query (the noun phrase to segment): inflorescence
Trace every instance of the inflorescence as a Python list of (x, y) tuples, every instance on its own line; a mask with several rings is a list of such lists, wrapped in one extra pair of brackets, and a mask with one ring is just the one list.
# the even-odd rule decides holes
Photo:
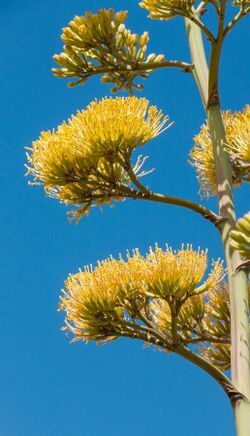
[(60, 78), (79, 78), (76, 82), (69, 83), (69, 87), (85, 83), (90, 77), (101, 73), (103, 83), (114, 83), (113, 91), (126, 90), (133, 92), (133, 89), (142, 90), (143, 86), (134, 82), (136, 78), (147, 78), (150, 71), (152, 71), (152, 66), (157, 65), (164, 61), (164, 56), (161, 54), (157, 55), (153, 53), (147, 55), (147, 46), (149, 39), (148, 32), (144, 32), (141, 36), (134, 34), (126, 28), (124, 23), (127, 17), (127, 11), (122, 11), (115, 13), (113, 9), (100, 9), (95, 15), (90, 12), (86, 12), (85, 16), (76, 16), (63, 31), (61, 38), (64, 43), (64, 51), (58, 55), (54, 55), (54, 59), (60, 68), (53, 68), (54, 75)]
[[(243, 110), (244, 111), (234, 112), (228, 111), (224, 112), (223, 117), (226, 133), (226, 143), (223, 144), (225, 149), (228, 154), (233, 170), (233, 182), (234, 186), (239, 186), (244, 182), (242, 181), (250, 182), (250, 106), (246, 105)], [(200, 184), (200, 192), (208, 197), (217, 193), (216, 175), (211, 138), (208, 125), (207, 124), (202, 126), (199, 134), (195, 136), (194, 140), (195, 144), (190, 153), (191, 160), (191, 165), (195, 167), (198, 175), (198, 180)]]
[(127, 97), (129, 98), (115, 97), (92, 102), (85, 110), (80, 111), (67, 122), (61, 124), (56, 131), (42, 132), (41, 137), (34, 142), (27, 155), (28, 161), (28, 174), (33, 176), (35, 184), (42, 184), (47, 194), (60, 200), (64, 203), (76, 206), (76, 211), (72, 212), (73, 216), (77, 219), (89, 212), (91, 206), (95, 204), (101, 206), (114, 200), (122, 200), (128, 193), (130, 182), (129, 171), (138, 177), (146, 174), (140, 171), (145, 160), (140, 155), (133, 169), (131, 165), (131, 156), (134, 149), (143, 145), (161, 133), (168, 119), (154, 106), (149, 106), (149, 102), (145, 98)]
[(101, 262), (95, 267), (85, 267), (84, 270), (69, 276), (65, 283), (65, 288), (60, 299), (60, 310), (66, 313), (64, 330), (73, 334), (73, 341), (87, 341), (92, 340), (102, 343), (124, 336), (143, 340), (165, 350), (174, 351), (175, 347), (182, 346), (189, 347), (198, 351), (206, 358), (222, 369), (228, 369), (230, 365), (230, 321), (229, 298), (226, 284), (223, 279), (225, 274), (222, 263), (220, 259), (212, 263), (212, 268), (209, 275), (204, 279), (208, 264), (207, 252), (200, 250), (196, 251), (190, 246), (182, 246), (181, 250), (174, 251), (169, 247), (162, 249), (156, 246), (154, 250), (150, 248), (149, 254), (142, 256), (137, 248), (124, 259), (121, 255), (118, 260), (111, 257)]
[(143, 8), (149, 11), (149, 17), (153, 19), (168, 20), (175, 17), (179, 15), (188, 17), (192, 17), (192, 7), (196, 0), (143, 0), (138, 4)]

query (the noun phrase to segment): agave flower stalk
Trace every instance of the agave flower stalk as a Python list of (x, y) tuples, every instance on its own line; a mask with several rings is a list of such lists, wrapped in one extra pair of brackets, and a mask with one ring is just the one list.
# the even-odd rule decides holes
[[(168, 247), (162, 249), (157, 246), (143, 257), (137, 248), (124, 259), (120, 254), (119, 261), (111, 257), (68, 277), (59, 306), (66, 314), (64, 329), (73, 334), (73, 341), (90, 341), (105, 342), (112, 341), (122, 336), (141, 340), (166, 352), (174, 352), (200, 367), (216, 380), (230, 399), (234, 412), (238, 436), (248, 436), (250, 426), (250, 371), (249, 288), (247, 278), (250, 247), (250, 218), (248, 213), (236, 223), (233, 187), (250, 180), (250, 109), (247, 105), (242, 112), (221, 112), (219, 93), (219, 65), (224, 39), (238, 21), (250, 11), (249, 0), (235, 0), (233, 4), (241, 9), (229, 23), (225, 24), (226, 0), (210, 0), (203, 2), (195, 9), (195, 0), (142, 0), (140, 6), (148, 11), (151, 19), (169, 20), (181, 15), (185, 20), (192, 63), (166, 60), (162, 54), (147, 54), (148, 33), (134, 34), (124, 25), (128, 12), (101, 9), (95, 14), (88, 12), (82, 17), (75, 17), (63, 31), (62, 38), (65, 44), (63, 53), (53, 56), (60, 68), (52, 69), (56, 77), (77, 78), (70, 86), (83, 84), (92, 76), (101, 74), (103, 83), (114, 83), (113, 92), (129, 91), (130, 97), (106, 98), (96, 101), (51, 132), (42, 132), (41, 137), (34, 142), (28, 153), (28, 172), (34, 179), (33, 184), (41, 184), (48, 195), (76, 208), (71, 213), (77, 221), (89, 212), (92, 206), (101, 206), (129, 198), (178, 206), (191, 210), (213, 223), (220, 233), (226, 260), (226, 272), (220, 259), (212, 262), (211, 272), (205, 277), (207, 266), (207, 252), (200, 249), (194, 251), (191, 245), (175, 251)], [(195, 138), (195, 144), (190, 153), (192, 164), (196, 168), (201, 189), (207, 196), (218, 195), (218, 214), (196, 202), (154, 192), (141, 182), (141, 177), (153, 172), (142, 169), (147, 157), (140, 155), (133, 164), (133, 153), (169, 127), (168, 117), (145, 99), (134, 97), (134, 91), (143, 89), (142, 85), (137, 83), (138, 78), (146, 79), (153, 70), (175, 66), (192, 74), (196, 82), (208, 121)], [(212, 33), (201, 18), (207, 7), (213, 7), (218, 17), (217, 33)], [(208, 66), (202, 35), (206, 37), (210, 46), (210, 58)], [(231, 380), (224, 374), (231, 368)]]
[(207, 66), (206, 57), (200, 29), (191, 20), (186, 20), (191, 55), (194, 66), (194, 74), (207, 116), (208, 124), (213, 147), (213, 153), (216, 172), (219, 213), (223, 220), (220, 224), (220, 231), (227, 264), (229, 285), (231, 314), (231, 333), (232, 337), (231, 362), (232, 381), (241, 393), (232, 403), (234, 408), (237, 432), (241, 436), (248, 436), (250, 425), (250, 349), (249, 322), (247, 309), (248, 305), (248, 293), (247, 272), (239, 268), (241, 261), (239, 252), (230, 242), (230, 232), (235, 228), (235, 209), (232, 188), (232, 167), (228, 156), (223, 145), (226, 143), (225, 129), (222, 116), (219, 95), (219, 86), (218, 82), (220, 55), (225, 35), (230, 29), (230, 25), (224, 30), (224, 21), (226, 1), (222, 0), (220, 4), (217, 35), (216, 40), (212, 42), (209, 69)]

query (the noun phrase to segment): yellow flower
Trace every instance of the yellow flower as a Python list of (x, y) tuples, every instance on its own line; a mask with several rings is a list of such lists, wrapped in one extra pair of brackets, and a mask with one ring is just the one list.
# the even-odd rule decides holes
[(157, 327), (157, 329), (167, 336), (172, 339), (172, 332), (171, 328), (172, 326), (172, 321), (171, 310), (166, 300), (162, 299), (156, 299), (151, 301), (150, 308), (150, 314), (154, 323)]
[(83, 272), (70, 276), (65, 283), (66, 290), (61, 298), (61, 303), (60, 310), (65, 310), (66, 314), (66, 325), (65, 330), (70, 330), (74, 335), (73, 341), (80, 340), (113, 340), (118, 335), (114, 324), (123, 316), (122, 311), (119, 307), (117, 299), (118, 290), (114, 283), (110, 283), (110, 276), (107, 277), (107, 271), (100, 266), (96, 270), (92, 271), (87, 269)]
[(161, 133), (164, 126), (169, 117), (163, 117), (163, 113), (154, 106), (149, 107), (149, 102), (144, 98), (130, 97), (126, 98), (122, 97), (115, 98), (105, 98), (99, 102), (92, 102), (85, 111), (79, 112), (77, 116), (72, 118), (72, 123), (78, 125), (79, 131), (83, 136), (85, 146), (93, 156), (106, 156), (115, 158), (119, 154), (123, 157), (124, 153), (129, 155), (133, 149), (144, 144)]
[(240, 254), (247, 259), (249, 259), (250, 257), (250, 212), (246, 214), (241, 218), (237, 221), (235, 230), (231, 231), (230, 235), (231, 239), (231, 245), (239, 250)]
[(182, 15), (186, 16), (190, 15), (191, 8), (195, 1), (193, 0), (143, 0), (139, 5), (150, 12), (149, 17), (153, 19), (167, 20), (172, 18), (178, 15)]
[(199, 294), (215, 287), (222, 277), (224, 273), (220, 260), (214, 263), (214, 267), (209, 277), (202, 285), (198, 286), (204, 277), (207, 267), (207, 252), (199, 250), (195, 252), (190, 245), (185, 250), (184, 246), (179, 251), (174, 251), (166, 245), (166, 252), (156, 246), (155, 252), (152, 249), (146, 259), (149, 271), (149, 276), (146, 282), (148, 295), (155, 297), (165, 298), (169, 302), (176, 298), (182, 301), (193, 295)]
[[(70, 275), (65, 282), (65, 290), (61, 299), (59, 309), (66, 311), (66, 325), (65, 330), (70, 330), (74, 336), (74, 341), (81, 340), (100, 340), (104, 341), (113, 339), (118, 336), (126, 335), (126, 327), (122, 321), (126, 321), (124, 313), (125, 308), (131, 315), (138, 304), (141, 305), (141, 301), (145, 298), (140, 288), (142, 285), (142, 275), (145, 270), (142, 264), (143, 260), (138, 251), (134, 251), (132, 259), (128, 253), (127, 257), (128, 261), (126, 263), (121, 256), (118, 261), (112, 258), (99, 262), (96, 268), (88, 267), (74, 275)], [(141, 265), (143, 267), (138, 270)]]
[[(60, 310), (66, 311), (66, 329), (73, 333), (75, 340), (109, 340), (119, 336), (131, 335), (134, 329), (126, 324), (130, 320), (140, 319), (141, 311), (145, 311), (146, 305), (151, 313), (153, 321), (162, 331), (166, 332), (171, 324), (171, 315), (178, 305), (179, 309), (186, 300), (193, 296), (197, 299), (199, 294), (210, 291), (218, 286), (222, 273), (219, 274), (215, 267), (216, 273), (212, 273), (202, 286), (195, 288), (203, 278), (207, 264), (207, 253), (202, 251), (194, 252), (191, 247), (174, 252), (168, 246), (165, 252), (157, 247), (155, 251), (151, 250), (147, 256), (143, 257), (137, 248), (130, 256), (129, 252), (125, 261), (121, 256), (118, 261), (111, 257), (101, 262), (94, 268), (88, 267), (76, 274), (69, 276), (65, 283), (65, 290), (61, 299)], [(152, 301), (152, 297), (157, 299)], [(198, 307), (196, 302), (196, 312)]]
[(207, 347), (200, 347), (199, 351), (200, 351), (201, 356), (210, 362), (221, 370), (226, 371), (230, 369), (231, 363), (231, 345), (226, 343), (224, 344), (217, 343), (219, 344), (213, 344)]
[(145, 98), (139, 99), (135, 97), (118, 98), (105, 98), (100, 101), (92, 102), (87, 108), (71, 118), (68, 123), (64, 123), (55, 131), (43, 132), (38, 140), (34, 141), (28, 157), (28, 173), (34, 177), (35, 183), (42, 184), (49, 196), (57, 198), (66, 204), (71, 204), (80, 207), (76, 213), (78, 217), (87, 212), (93, 202), (97, 204), (110, 203), (113, 197), (117, 200), (122, 199), (117, 188), (119, 184), (128, 185), (128, 177), (124, 169), (130, 162), (131, 153), (135, 148), (144, 144), (161, 133), (168, 117), (164, 117), (162, 113), (154, 106), (149, 107), (149, 103)]
[(227, 124), (226, 129), (226, 149), (228, 152), (233, 163), (247, 167), (248, 167), (248, 176), (250, 169), (250, 106), (246, 105), (242, 112), (236, 112), (234, 113), (230, 123)]
[[(232, 164), (233, 172), (233, 180), (234, 186), (240, 186), (243, 181), (249, 181), (250, 179), (250, 121), (250, 109), (247, 105), (242, 112), (235, 112), (227, 111), (223, 113), (223, 117), (226, 133), (226, 144), (224, 144), (225, 149), (228, 153)], [(208, 197), (217, 193), (216, 177), (215, 164), (213, 154), (212, 144), (208, 126), (207, 124), (202, 126), (199, 134), (195, 136), (194, 141), (195, 143), (193, 148), (191, 149), (190, 156), (192, 160), (191, 165), (195, 167), (198, 175), (197, 177), (200, 184), (200, 192), (204, 194)]]

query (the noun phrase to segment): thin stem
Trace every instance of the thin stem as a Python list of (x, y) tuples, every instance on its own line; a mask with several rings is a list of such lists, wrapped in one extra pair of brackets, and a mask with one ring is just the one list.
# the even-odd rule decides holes
[(231, 20), (225, 28), (223, 32), (223, 37), (225, 37), (239, 21), (242, 18), (249, 12), (250, 12), (250, 7), (246, 7), (246, 8), (243, 6), (236, 16)]
[(199, 27), (205, 34), (210, 42), (215, 42), (215, 38), (211, 31), (204, 25), (204, 24), (200, 19), (200, 12), (196, 10), (193, 16), (191, 15), (187, 16), (188, 20), (189, 19)]
[(207, 5), (207, 2), (205, 1), (201, 1), (197, 8), (196, 7), (195, 11), (199, 16), (201, 16)]
[(144, 200), (150, 201), (182, 207), (189, 209), (201, 215), (206, 219), (216, 225), (220, 222), (220, 217), (213, 212), (209, 209), (197, 203), (190, 200), (165, 195), (149, 191), (146, 195), (141, 193), (142, 192), (135, 191), (123, 186), (120, 189), (127, 193), (127, 197)]
[(181, 356), (192, 362), (204, 370), (211, 376), (222, 386), (225, 391), (225, 386), (232, 386), (231, 380), (227, 378), (223, 372), (222, 372), (212, 364), (200, 356), (193, 352), (187, 348), (182, 346), (180, 346), (175, 348), (175, 352)]
[(130, 157), (129, 155), (128, 162), (123, 162), (121, 158), (117, 157), (117, 160), (127, 173), (133, 183), (138, 189), (138, 190), (147, 195), (149, 194), (149, 190), (143, 185), (141, 184), (133, 170), (130, 163)]
[(190, 72), (193, 67), (191, 64), (180, 61), (174, 60), (169, 61), (153, 62), (139, 64), (133, 66), (129, 65), (130, 68), (121, 67), (117, 66), (96, 66), (93, 70), (89, 71), (89, 70), (84, 71), (77, 76), (82, 77), (88, 77), (100, 74), (103, 74), (111, 72), (126, 73), (145, 71), (149, 71), (148, 72), (163, 68), (179, 68), (186, 72)]
[(219, 2), (216, 0), (210, 0), (209, 3), (211, 3), (215, 8), (218, 15), (219, 15), (219, 8), (217, 3)]
[(206, 336), (202, 336), (192, 339), (184, 341), (188, 344), (195, 344), (201, 342), (205, 342), (223, 344), (230, 344), (231, 342), (230, 338), (228, 339), (215, 338)]
[(184, 358), (197, 365), (215, 379), (220, 385), (230, 398), (230, 394), (240, 395), (237, 390), (233, 385), (231, 381), (227, 378), (223, 372), (222, 372), (212, 364), (198, 355), (189, 350), (187, 347), (181, 346), (171, 346), (170, 344), (166, 344), (165, 339), (159, 335), (155, 336), (155, 331), (151, 332), (149, 337), (147, 332), (139, 331), (135, 332), (129, 331), (128, 332), (124, 332), (123, 336), (126, 336), (132, 338), (140, 339), (162, 348), (163, 349), (174, 352)]

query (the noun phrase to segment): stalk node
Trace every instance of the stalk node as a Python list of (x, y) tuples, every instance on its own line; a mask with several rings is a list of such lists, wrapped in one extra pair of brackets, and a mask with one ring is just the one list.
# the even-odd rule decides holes
[(206, 109), (208, 109), (211, 105), (216, 104), (216, 105), (220, 103), (220, 101), (218, 87), (215, 85), (213, 89), (210, 93), (209, 95), (207, 104)]
[(235, 408), (238, 402), (243, 400), (249, 402), (249, 401), (245, 396), (245, 395), (238, 391), (232, 384), (221, 382), (221, 384), (230, 401), (233, 408)]
[(238, 265), (238, 266), (235, 270), (234, 274), (240, 271), (241, 270), (245, 270), (246, 272), (250, 271), (250, 259), (247, 259)]

